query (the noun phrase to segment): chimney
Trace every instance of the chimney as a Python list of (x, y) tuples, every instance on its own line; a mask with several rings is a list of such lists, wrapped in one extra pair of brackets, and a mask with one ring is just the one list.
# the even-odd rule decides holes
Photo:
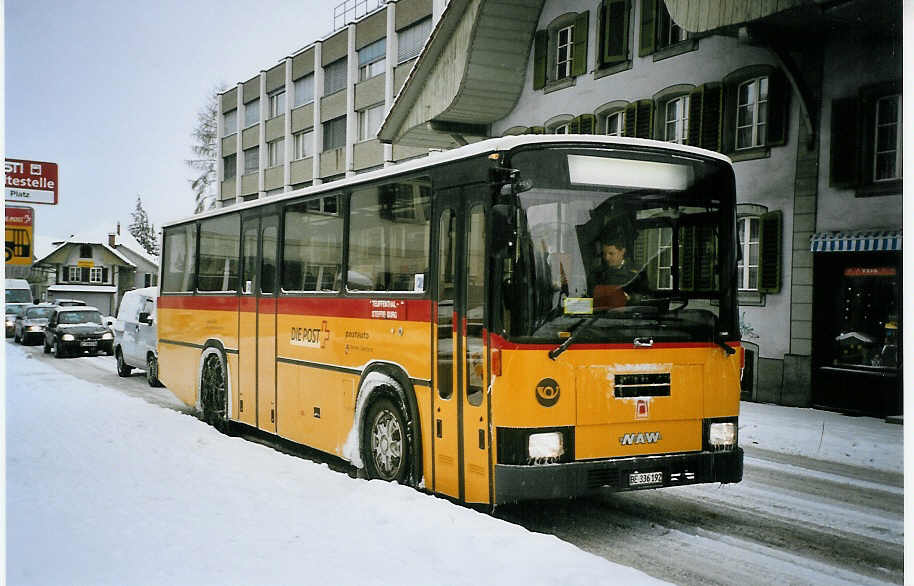
[(118, 220), (116, 227), (116, 233), (119, 237), (120, 236), (121, 230), (121, 226), (119, 221)]
[(116, 234), (114, 233), (109, 233), (108, 236), (108, 246), (112, 248), (116, 248), (117, 243), (116, 242)]

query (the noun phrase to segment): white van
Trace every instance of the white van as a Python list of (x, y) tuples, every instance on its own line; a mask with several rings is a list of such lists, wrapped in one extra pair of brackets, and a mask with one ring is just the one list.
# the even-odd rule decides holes
[(16, 316), (22, 313), (25, 309), (33, 304), (32, 293), (28, 282), (24, 279), (13, 279), (7, 278), (5, 281), (5, 304), (6, 308), (5, 337), (12, 337), (14, 332), (14, 324)]
[(145, 369), (147, 382), (154, 387), (162, 386), (157, 377), (158, 370), (157, 357), (156, 300), (158, 296), (158, 287), (147, 287), (126, 292), (121, 302), (116, 320), (113, 325), (114, 341), (114, 351), (117, 363), (117, 374), (122, 377), (129, 377), (133, 368)]

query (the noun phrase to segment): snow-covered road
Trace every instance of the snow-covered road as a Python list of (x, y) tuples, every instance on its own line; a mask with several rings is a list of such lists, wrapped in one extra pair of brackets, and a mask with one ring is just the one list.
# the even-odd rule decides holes
[[(356, 583), (422, 583), (453, 573), (439, 583), (574, 584), (638, 583), (650, 579), (623, 566), (678, 584), (874, 584), (903, 582), (902, 426), (819, 411), (743, 403), (739, 438), (746, 451), (744, 482), (734, 485), (705, 485), (621, 494), (606, 493), (573, 501), (533, 503), (500, 508), (492, 519), (405, 488), (352, 479), (241, 439), (222, 436), (184, 413), (187, 409), (166, 390), (148, 388), (142, 375), (119, 380), (110, 357), (53, 360), (36, 349), (7, 345), (8, 557), (10, 584), (56, 583), (76, 567), (78, 583), (224, 583), (303, 582)], [(35, 543), (57, 547), (72, 565), (67, 569), (34, 550)], [(503, 520), (558, 537), (609, 562), (507, 524)]]

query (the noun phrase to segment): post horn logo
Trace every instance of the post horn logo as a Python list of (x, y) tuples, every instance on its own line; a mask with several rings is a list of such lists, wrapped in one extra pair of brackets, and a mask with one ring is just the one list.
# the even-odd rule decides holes
[(535, 394), (537, 400), (543, 407), (550, 407), (556, 404), (560, 395), (560, 389), (558, 383), (554, 380), (550, 378), (545, 378), (538, 383), (536, 387)]

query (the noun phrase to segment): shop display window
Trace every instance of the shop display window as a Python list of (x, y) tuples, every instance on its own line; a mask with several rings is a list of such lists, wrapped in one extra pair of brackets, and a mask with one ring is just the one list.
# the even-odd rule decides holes
[(899, 289), (897, 270), (893, 267), (849, 267), (844, 268), (839, 291), (838, 333), (834, 339), (833, 364), (837, 366), (849, 366), (879, 369), (897, 369), (900, 361), (901, 319), (898, 295)]

